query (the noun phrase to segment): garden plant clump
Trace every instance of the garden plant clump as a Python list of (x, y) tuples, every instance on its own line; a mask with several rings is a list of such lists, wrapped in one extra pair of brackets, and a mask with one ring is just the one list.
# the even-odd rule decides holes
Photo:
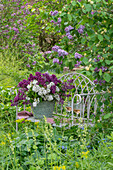
[[(75, 170), (88, 169), (92, 170), (99, 169), (106, 169), (113, 170), (113, 0), (52, 0), (37, 1), (17, 0), (0, 0), (0, 12), (1, 20), (0, 39), (1, 43), (0, 48), (0, 137), (0, 165), (1, 169), (16, 170), (14, 169), (47, 170)], [(55, 99), (63, 103), (63, 115), (67, 114), (65, 107), (65, 95), (64, 95), (66, 88), (71, 91), (71, 81), (68, 85), (60, 83), (59, 79), (64, 73), (64, 68), (67, 67), (69, 72), (74, 69), (79, 69), (78, 71), (86, 76), (93, 81), (98, 92), (104, 91), (103, 97), (103, 101), (100, 100), (101, 95), (97, 96), (99, 103), (94, 118), (95, 123), (93, 127), (83, 126), (80, 119), (79, 122), (79, 126), (74, 126), (70, 128), (62, 127), (54, 127), (44, 119), (38, 123), (34, 123), (29, 120), (24, 119), (16, 120), (16, 106), (19, 102), (18, 108), (19, 112), (23, 110), (23, 104), (28, 104), (25, 109), (31, 113), (31, 108), (30, 103), (34, 103), (34, 107), (38, 102), (46, 99), (51, 100), (55, 97)], [(16, 133), (16, 123), (18, 123), (19, 130)], [(18, 95), (16, 94), (17, 86), (20, 88)], [(47, 88), (51, 96), (47, 97)], [(42, 91), (38, 94), (39, 86)], [(14, 101), (13, 108), (12, 106), (12, 100)]]

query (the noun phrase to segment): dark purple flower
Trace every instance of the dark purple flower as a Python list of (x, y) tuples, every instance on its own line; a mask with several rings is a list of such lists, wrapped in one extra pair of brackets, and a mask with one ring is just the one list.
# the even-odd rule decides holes
[(41, 73), (40, 72), (36, 72), (35, 74), (37, 77), (41, 77)]
[(97, 67), (93, 70), (96, 72), (100, 71), (99, 70)]
[(54, 84), (53, 87), (52, 85), (50, 89), (53, 94), (55, 94), (56, 90), (56, 86)]
[(96, 80), (95, 78), (94, 83), (97, 84), (98, 82), (97, 78)]

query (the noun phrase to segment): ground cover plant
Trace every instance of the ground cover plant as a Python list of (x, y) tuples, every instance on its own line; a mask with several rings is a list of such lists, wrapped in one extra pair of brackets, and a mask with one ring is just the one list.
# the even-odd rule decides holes
[[(39, 1), (31, 0), (0, 0), (0, 14), (1, 18), (0, 23), (1, 27), (0, 32), (0, 114), (0, 167), (4, 170), (17, 169), (21, 170), (25, 169), (36, 170), (40, 169), (50, 170), (64, 170), (73, 169), (71, 170), (81, 169), (85, 170), (106, 169), (113, 170), (113, 65), (113, 0), (62, 0), (52, 0)], [(79, 72), (89, 77), (95, 83), (98, 93), (102, 90), (106, 93), (103, 95), (104, 101), (99, 100), (101, 96), (98, 96), (99, 106), (97, 110), (96, 116), (94, 116), (95, 123), (93, 127), (83, 126), (80, 119), (79, 122), (79, 126), (75, 126), (68, 129), (65, 127), (60, 128), (51, 126), (51, 124), (47, 123), (45, 118), (39, 123), (34, 123), (24, 119), (16, 120), (16, 107), (11, 105), (11, 101), (16, 95), (17, 86), (23, 79), (27, 79), (30, 74), (35, 75), (36, 72), (55, 74), (57, 78), (60, 78), (64, 73), (65, 66), (69, 72), (73, 69), (80, 68), (83, 67)], [(21, 104), (18, 108), (19, 112), (23, 110), (23, 105)], [(65, 102), (64, 103), (63, 115), (66, 115)], [(27, 105), (26, 110), (31, 111), (30, 105)], [(16, 132), (16, 121), (18, 124), (18, 132)]]

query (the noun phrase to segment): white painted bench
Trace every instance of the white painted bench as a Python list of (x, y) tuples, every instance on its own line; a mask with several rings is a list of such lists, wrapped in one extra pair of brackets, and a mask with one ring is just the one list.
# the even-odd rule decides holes
[[(101, 95), (103, 92), (102, 93), (98, 93), (96, 90), (96, 87), (94, 83), (87, 77), (82, 74), (74, 72), (73, 73), (69, 73), (64, 75), (59, 79), (62, 81), (67, 81), (73, 79), (73, 85), (75, 86), (74, 93), (73, 90), (69, 90), (71, 91), (69, 92), (71, 97), (66, 98), (66, 100), (63, 105), (56, 104), (56, 108), (55, 112), (57, 116), (56, 120), (57, 119), (61, 116), (64, 118), (64, 123), (60, 122), (59, 127), (69, 124), (69, 127), (76, 125), (85, 124), (93, 126), (94, 122), (94, 118), (96, 114), (96, 112), (98, 105), (97, 99), (97, 95)], [(53, 126), (57, 126), (53, 119), (51, 118), (50, 117), (49, 122), (53, 124)], [(16, 117), (18, 120), (18, 105), (16, 108)], [(29, 118), (34, 122), (38, 121), (40, 120), (36, 120), (33, 118)], [(64, 116), (63, 111), (64, 109), (66, 112), (66, 114)], [(16, 124), (16, 129), (18, 129), (18, 124)], [(24, 106), (24, 111), (25, 109), (25, 104)]]

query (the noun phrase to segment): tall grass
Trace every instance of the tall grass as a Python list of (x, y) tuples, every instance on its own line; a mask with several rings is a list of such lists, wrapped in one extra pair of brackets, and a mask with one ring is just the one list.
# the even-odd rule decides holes
[(11, 169), (13, 170), (18, 169), (25, 170), (29, 169), (38, 170), (44, 169), (42, 170), (74, 170), (79, 169), (84, 170), (107, 169), (112, 170), (113, 166), (112, 161), (113, 137), (113, 133), (105, 138), (101, 135), (98, 140), (98, 147), (96, 150), (96, 142), (93, 146), (93, 148), (89, 148), (89, 144), (88, 141), (91, 142), (90, 135), (91, 134), (88, 127), (85, 127), (84, 129), (73, 127), (76, 137), (72, 135), (69, 137), (65, 128), (58, 130), (57, 128), (53, 128), (51, 125), (46, 122), (46, 120), (39, 123), (34, 123), (26, 121), (23, 124), (20, 119), (20, 129), (18, 132), (8, 133), (7, 134), (3, 133), (0, 140), (0, 148), (2, 152), (0, 156), (0, 165), (2, 169)]
[(26, 77), (27, 77), (28, 70), (26, 68), (24, 62), (24, 58), (19, 59), (21, 54), (19, 52), (14, 49), (8, 48), (9, 49), (4, 49), (0, 54), (0, 86), (6, 86), (4, 87), (17, 85), (18, 82), (22, 79)]

